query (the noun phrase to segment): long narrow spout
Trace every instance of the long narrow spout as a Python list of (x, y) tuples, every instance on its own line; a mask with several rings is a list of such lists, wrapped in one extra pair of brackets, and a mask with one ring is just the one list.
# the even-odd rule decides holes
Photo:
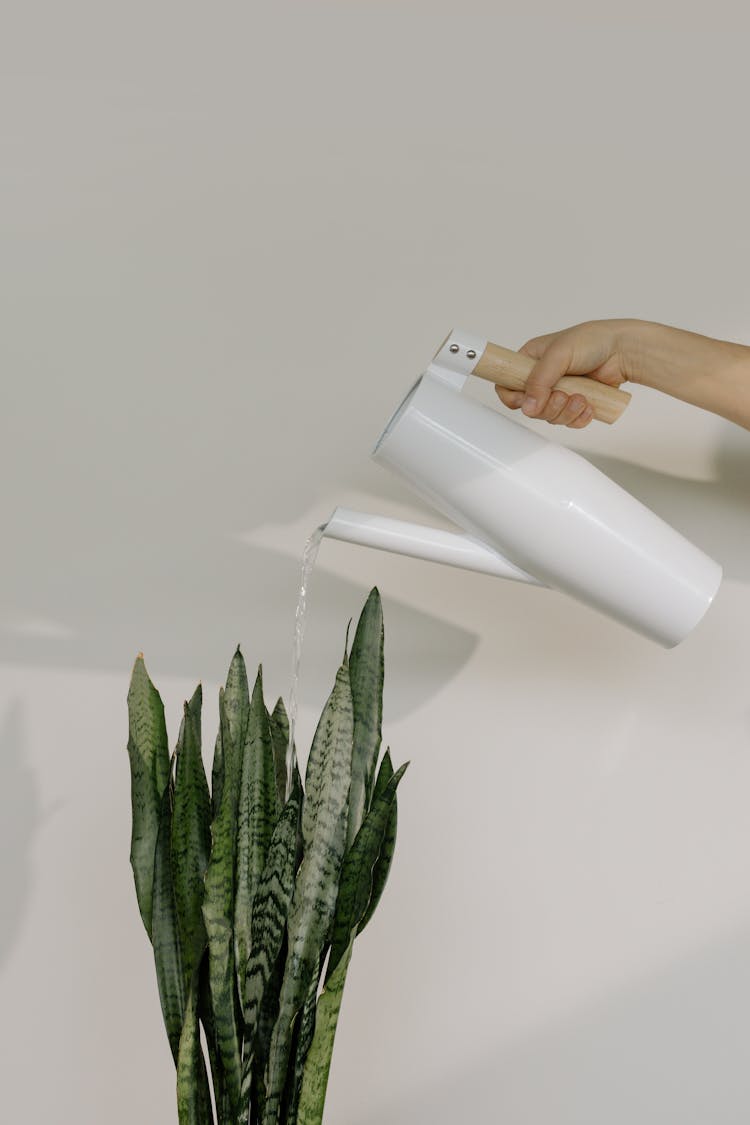
[(368, 514), (338, 507), (322, 530), (325, 537), (482, 573), (540, 586), (541, 582), (478, 541), (468, 536), (392, 518)]

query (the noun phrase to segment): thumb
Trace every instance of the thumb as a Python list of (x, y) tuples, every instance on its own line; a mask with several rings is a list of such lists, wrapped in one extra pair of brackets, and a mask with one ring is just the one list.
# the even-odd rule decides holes
[[(563, 342), (553, 341), (549, 346), (537, 348), (540, 354), (536, 356), (529, 352), (536, 362), (526, 383), (524, 400), (522, 408), (525, 415), (535, 417), (544, 411), (553, 388), (560, 378), (569, 372), (573, 358), (572, 349)], [(530, 345), (536, 345), (538, 341), (531, 341)]]

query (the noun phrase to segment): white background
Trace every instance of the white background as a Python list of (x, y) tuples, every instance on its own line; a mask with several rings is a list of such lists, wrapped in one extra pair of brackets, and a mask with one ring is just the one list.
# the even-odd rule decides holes
[[(644, 317), (750, 343), (748, 19), (739, 4), (387, 2), (5, 3), (0, 20), (0, 527), (0, 1081), (3, 1121), (126, 1125), (175, 1122), (172, 1067), (130, 873), (125, 698), (132, 659), (140, 649), (164, 697), (173, 739), (183, 698), (204, 681), (208, 746), (213, 746), (217, 689), (238, 640), (251, 666), (263, 659), (269, 694), (287, 693), (299, 557), (308, 532), (338, 503), (430, 519), (367, 455), (389, 412), (454, 324), (517, 348), (528, 336), (603, 315)], [(353, 959), (331, 1076), (327, 1125), (497, 1122), (507, 1125), (739, 1125), (750, 1118), (750, 546), (750, 433), (641, 388), (618, 425), (545, 436), (572, 444), (724, 564), (726, 579), (712, 612), (682, 647), (667, 653), (556, 594), (328, 543), (315, 573), (302, 683), (301, 742), (308, 741), (342, 652), (346, 624), (375, 582), (384, 594), (387, 651), (385, 734), (396, 762), (412, 760), (400, 793), (400, 840), (389, 888)]]

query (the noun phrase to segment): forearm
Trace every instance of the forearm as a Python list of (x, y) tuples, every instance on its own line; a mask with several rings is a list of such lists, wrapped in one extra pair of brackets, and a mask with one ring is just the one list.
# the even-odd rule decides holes
[(750, 429), (750, 348), (733, 342), (719, 340), (667, 326), (640, 322), (637, 326), (625, 327), (625, 350), (629, 353), (628, 376), (631, 381), (652, 387), (686, 402), (724, 417), (745, 428)]

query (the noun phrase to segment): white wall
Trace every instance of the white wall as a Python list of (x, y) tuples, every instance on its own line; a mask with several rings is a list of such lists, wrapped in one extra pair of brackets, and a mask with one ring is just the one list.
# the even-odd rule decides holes
[[(750, 343), (750, 259), (747, 41), (750, 23), (737, 5), (546, 3), (341, 3), (115, 4), (8, 4), (0, 37), (0, 308), (2, 583), (0, 587), (0, 986), (2, 1114), (22, 1125), (50, 1120), (113, 1125), (175, 1120), (170, 1057), (128, 867), (129, 811), (125, 697), (131, 662), (141, 648), (166, 700), (173, 734), (182, 698), (203, 679), (212, 742), (218, 684), (238, 639), (251, 663), (263, 659), (269, 690), (286, 693), (299, 555), (308, 531), (339, 502), (426, 516), (400, 486), (368, 462), (369, 447), (391, 407), (454, 323), (518, 347), (527, 336), (590, 317), (643, 316)], [(750, 701), (746, 639), (750, 632), (749, 433), (640, 388), (618, 426), (546, 435), (575, 446), (725, 564), (726, 580), (713, 611), (684, 646), (667, 653), (553, 594), (326, 543), (315, 575), (302, 685), (302, 734), (309, 736), (341, 652), (345, 625), (375, 582), (384, 594), (387, 637), (386, 734), (396, 760), (413, 762), (401, 791), (401, 838), (389, 889), (351, 969), (331, 1081), (328, 1125), (501, 1120), (506, 1125), (738, 1125), (750, 1116)]]

